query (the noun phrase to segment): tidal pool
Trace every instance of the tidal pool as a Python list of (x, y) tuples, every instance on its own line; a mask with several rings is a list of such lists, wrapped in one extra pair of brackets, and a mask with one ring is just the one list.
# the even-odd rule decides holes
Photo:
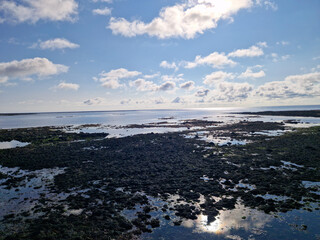
[[(0, 179), (0, 221), (5, 215), (12, 214), (17, 214), (31, 210), (34, 207), (39, 203), (39, 199), (43, 196), (48, 195), (46, 196), (52, 195), (49, 190), (49, 187), (52, 186), (55, 176), (64, 172), (64, 169), (58, 168), (48, 169), (44, 169), (32, 171), (23, 170), (17, 167), (13, 168), (4, 167), (0, 165), (0, 173), (7, 177)], [(58, 200), (59, 200), (59, 196), (56, 196)]]
[(210, 222), (208, 216), (203, 214), (198, 215), (198, 219), (194, 220), (186, 220), (181, 223), (181, 226), (174, 226), (171, 221), (162, 220), (160, 228), (153, 229), (153, 233), (146, 233), (141, 236), (142, 240), (164, 239), (169, 240), (180, 239), (185, 240), (198, 239), (202, 240), (231, 239), (239, 240), (246, 239), (305, 239), (319, 239), (320, 233), (319, 212), (310, 212), (303, 210), (294, 210), (286, 213), (272, 214), (266, 214), (259, 210), (247, 208), (239, 201), (234, 210), (221, 210), (215, 220)]
[(208, 131), (199, 131), (190, 133), (184, 135), (184, 137), (189, 138), (196, 138), (203, 141), (210, 143), (215, 143), (213, 144), (221, 146), (226, 145), (245, 145), (251, 141), (245, 140), (238, 140), (230, 137), (216, 136), (219, 135), (215, 133), (211, 133)]
[(30, 144), (30, 143), (25, 142), (21, 142), (14, 140), (10, 141), (0, 142), (0, 149), (7, 149), (19, 147), (24, 147)]

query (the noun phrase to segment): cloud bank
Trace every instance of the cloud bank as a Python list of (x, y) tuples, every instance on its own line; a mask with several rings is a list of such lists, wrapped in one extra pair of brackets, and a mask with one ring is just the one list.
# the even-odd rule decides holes
[(201, 34), (210, 29), (216, 28), (220, 20), (228, 20), (233, 21), (232, 16), (242, 9), (250, 9), (254, 4), (252, 0), (188, 0), (183, 3), (179, 3), (175, 5), (162, 8), (158, 17), (154, 18), (151, 22), (147, 23), (139, 20), (129, 21), (123, 18), (111, 18), (109, 23), (108, 28), (112, 30), (113, 34), (119, 34), (128, 37), (132, 37), (145, 34), (162, 39), (176, 37), (188, 39), (194, 38), (197, 34)]
[(0, 2), (0, 10), (3, 14), (3, 21), (18, 23), (26, 22), (35, 23), (40, 20), (57, 21), (75, 21), (78, 13), (77, 11), (78, 5), (75, 0), (49, 0), (22, 0), (17, 2), (5, 0)]
[(45, 58), (35, 58), (31, 59), (24, 59), (20, 61), (15, 60), (10, 62), (4, 62), (0, 63), (0, 78), (4, 79), (15, 78), (19, 78), (23, 79), (35, 75), (39, 77), (43, 77), (62, 73), (68, 71), (68, 67), (64, 65), (51, 63), (51, 61)]
[(139, 75), (143, 73), (136, 71), (130, 71), (126, 69), (122, 68), (120, 68), (118, 69), (112, 70), (106, 73), (107, 72), (103, 72), (99, 74), (99, 78), (98, 80), (102, 83), (101, 85), (106, 88), (115, 89), (125, 86), (122, 84), (120, 82), (121, 79), (126, 79), (138, 76)]

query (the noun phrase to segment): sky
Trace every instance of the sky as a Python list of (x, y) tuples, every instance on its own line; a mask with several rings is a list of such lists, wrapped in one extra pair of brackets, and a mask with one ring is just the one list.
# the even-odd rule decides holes
[(0, 112), (41, 112), (139, 109), (196, 108), (303, 105), (315, 105), (320, 103), (320, 0), (159, 0), (155, 1), (145, 0), (0, 0)]

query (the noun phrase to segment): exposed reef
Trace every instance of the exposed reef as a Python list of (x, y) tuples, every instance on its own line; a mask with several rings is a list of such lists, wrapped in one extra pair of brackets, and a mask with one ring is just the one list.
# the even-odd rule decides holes
[[(19, 192), (29, 182), (38, 177), (37, 172), (46, 169), (63, 169), (51, 179), (44, 181), (35, 196), (30, 196), (33, 204), (28, 210), (14, 211), (0, 217), (0, 239), (131, 239), (160, 226), (162, 221), (171, 221), (173, 225), (180, 225), (185, 219), (196, 220), (200, 214), (208, 215), (208, 222), (213, 222), (222, 209), (234, 209), (239, 201), (244, 206), (270, 213), (284, 212), (303, 208), (309, 211), (319, 210), (319, 186), (308, 183), (320, 182), (320, 127), (315, 127), (285, 132), (280, 136), (263, 135), (258, 132), (279, 131), (286, 130), (284, 123), (265, 122), (259, 121), (253, 122), (243, 121), (228, 125), (202, 120), (186, 120), (180, 126), (199, 127), (208, 135), (218, 138), (224, 137), (230, 139), (230, 144), (219, 145), (213, 142), (200, 140), (198, 130), (191, 129), (181, 132), (158, 134), (143, 134), (120, 138), (106, 138), (106, 133), (68, 133), (57, 127), (48, 127), (8, 130), (0, 130), (0, 141), (18, 140), (33, 143), (25, 147), (0, 150), (0, 166), (27, 171), (28, 175), (5, 171), (0, 172), (0, 190)], [(232, 145), (232, 139), (247, 141), (244, 145)], [(204, 181), (202, 176), (207, 176), (208, 180)], [(143, 125), (133, 127), (149, 127)], [(160, 216), (153, 214), (161, 212)]]

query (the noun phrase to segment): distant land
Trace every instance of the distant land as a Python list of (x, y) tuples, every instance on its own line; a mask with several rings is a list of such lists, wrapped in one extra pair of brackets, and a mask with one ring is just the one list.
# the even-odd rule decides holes
[(320, 117), (320, 110), (307, 110), (299, 111), (296, 110), (292, 111), (270, 111), (252, 112), (240, 112), (236, 114), (242, 114), (259, 115), (263, 115), (280, 116), (284, 116), (303, 117)]

